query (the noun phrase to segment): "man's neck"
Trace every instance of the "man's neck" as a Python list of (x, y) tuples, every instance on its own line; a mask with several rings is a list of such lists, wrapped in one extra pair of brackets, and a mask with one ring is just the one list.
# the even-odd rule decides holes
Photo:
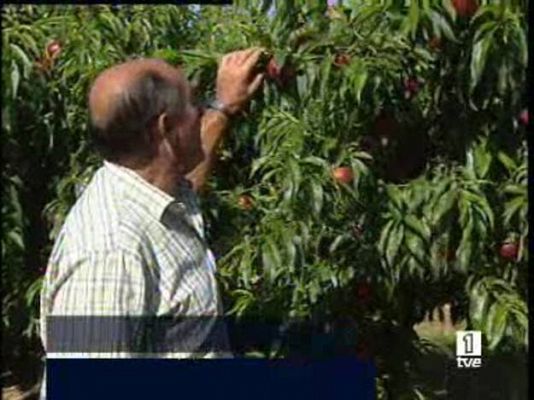
[(130, 169), (136, 173), (149, 183), (170, 195), (175, 196), (179, 188), (181, 183), (185, 183), (185, 178), (183, 174), (181, 174), (179, 168), (173, 165), (153, 162), (141, 167), (127, 164), (120, 164), (123, 166)]

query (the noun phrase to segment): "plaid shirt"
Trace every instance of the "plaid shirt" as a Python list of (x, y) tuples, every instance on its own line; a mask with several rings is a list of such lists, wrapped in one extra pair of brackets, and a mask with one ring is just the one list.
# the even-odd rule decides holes
[(48, 358), (71, 357), (161, 357), (165, 358), (218, 357), (214, 352), (205, 354), (177, 352), (150, 354), (132, 354), (128, 352), (84, 353), (53, 353), (47, 350), (47, 316), (203, 316), (223, 315), (215, 277), (215, 261), (205, 243), (203, 221), (195, 194), (183, 184), (173, 197), (152, 185), (131, 170), (105, 161), (70, 211), (54, 245), (47, 269), (41, 294), (41, 336)]

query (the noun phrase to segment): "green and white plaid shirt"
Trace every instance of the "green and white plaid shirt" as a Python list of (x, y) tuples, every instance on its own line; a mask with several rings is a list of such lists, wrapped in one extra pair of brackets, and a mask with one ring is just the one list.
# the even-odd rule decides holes
[[(97, 171), (69, 213), (56, 241), (48, 264), (41, 296), (41, 336), (48, 358), (88, 357), (93, 358), (130, 357), (187, 358), (232, 356), (225, 352), (163, 352), (151, 353), (109, 352), (101, 353), (95, 352), (55, 353), (47, 349), (47, 317), (52, 316), (210, 316), (223, 315), (215, 275), (215, 259), (205, 243), (203, 221), (195, 193), (185, 185), (180, 186), (175, 195), (171, 196), (150, 184), (133, 171), (105, 161), (103, 166)], [(200, 339), (199, 332), (195, 331), (193, 335)]]

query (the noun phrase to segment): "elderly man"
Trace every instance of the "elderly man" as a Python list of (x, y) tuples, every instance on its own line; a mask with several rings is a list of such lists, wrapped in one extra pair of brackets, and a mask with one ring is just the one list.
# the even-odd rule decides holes
[[(247, 103), (262, 83), (263, 75), (254, 71), (262, 49), (249, 49), (228, 54), (220, 62), (216, 84), (216, 97), (206, 109), (195, 106), (190, 86), (180, 70), (156, 59), (139, 59), (115, 66), (103, 72), (95, 81), (88, 96), (94, 142), (104, 159), (104, 164), (96, 173), (70, 212), (58, 236), (49, 261), (41, 298), (41, 334), (47, 357), (134, 357), (149, 353), (158, 357), (218, 357), (217, 352), (197, 349), (193, 344), (178, 349), (162, 342), (171, 335), (161, 331), (155, 336), (147, 336), (142, 318), (132, 324), (99, 317), (182, 316), (214, 316), (223, 314), (214, 274), (215, 262), (205, 242), (203, 222), (196, 196), (208, 178), (218, 148), (230, 121)], [(188, 335), (199, 338), (203, 328), (195, 325), (188, 334), (186, 323), (179, 333), (186, 343)], [(54, 329), (48, 325), (56, 317)]]

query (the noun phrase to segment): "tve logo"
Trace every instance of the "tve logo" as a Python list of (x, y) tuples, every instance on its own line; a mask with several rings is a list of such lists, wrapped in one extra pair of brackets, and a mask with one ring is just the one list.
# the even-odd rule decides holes
[(481, 367), (481, 355), (482, 351), (481, 331), (456, 331), (456, 356), (458, 368), (477, 368)]

